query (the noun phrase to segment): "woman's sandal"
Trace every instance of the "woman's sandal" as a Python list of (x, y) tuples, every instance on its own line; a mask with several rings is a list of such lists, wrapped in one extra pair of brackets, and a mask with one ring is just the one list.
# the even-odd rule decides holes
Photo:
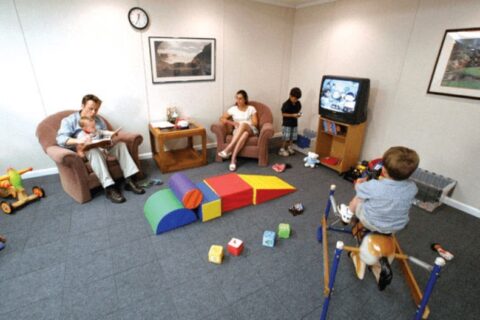
[(228, 153), (223, 150), (224, 151), (219, 152), (218, 155), (219, 156), (224, 159), (228, 159), (231, 155), (231, 151), (230, 153)]
[(236, 164), (232, 163), (229, 165), (229, 170), (232, 172), (236, 171)]

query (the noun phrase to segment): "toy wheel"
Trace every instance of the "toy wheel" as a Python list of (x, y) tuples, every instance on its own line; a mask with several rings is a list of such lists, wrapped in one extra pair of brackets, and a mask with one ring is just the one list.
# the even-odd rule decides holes
[(43, 189), (41, 187), (35, 186), (32, 188), (32, 192), (40, 198), (41, 198), (45, 197), (45, 193)]
[(2, 211), (7, 214), (11, 214), (13, 210), (13, 209), (9, 203), (5, 201), (2, 201), (0, 204)]
[(322, 243), (323, 237), (323, 233), (322, 226), (320, 226), (319, 228), (318, 226), (317, 233), (317, 241), (321, 243)]

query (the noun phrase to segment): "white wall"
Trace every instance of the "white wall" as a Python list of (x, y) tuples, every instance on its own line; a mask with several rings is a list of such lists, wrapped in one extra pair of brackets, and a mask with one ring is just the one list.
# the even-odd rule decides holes
[(295, 10), (294, 9), (241, 0), (227, 0), (225, 4), (225, 28), (224, 38), (225, 44), (224, 48), (225, 60), (224, 72), (225, 76), (224, 89), (224, 109), (234, 104), (234, 95), (240, 89), (246, 89), (250, 99), (263, 102), (271, 107), (274, 117), (274, 125), (278, 132), (281, 128), (281, 114), (280, 109), (282, 102), (288, 98), (288, 83), (293, 22)]
[[(73, 0), (69, 1), (51, 0), (1, 0), (0, 5), (0, 71), (1, 98), (0, 103), (0, 127), (4, 133), (0, 137), (3, 151), (0, 155), (0, 175), (9, 166), (20, 168), (32, 166), (37, 170), (54, 167), (54, 163), (42, 152), (35, 136), (36, 125), (46, 116), (65, 109), (79, 109), (82, 96), (92, 92), (104, 100), (100, 113), (110, 120), (114, 126), (141, 133), (145, 139), (139, 152), (150, 153), (150, 146), (147, 126), (149, 121), (166, 118), (166, 107), (176, 106), (183, 117), (191, 117), (206, 127), (210, 143), (214, 140), (209, 128), (232, 103), (235, 92), (241, 88), (246, 89), (252, 98), (265, 102), (274, 108), (279, 106), (281, 92), (286, 90), (290, 60), (290, 45), (295, 10), (248, 1), (223, 0), (183, 1), (167, 0)], [(152, 84), (148, 39), (152, 36), (183, 37), (207, 37), (216, 39), (216, 81), (167, 84)], [(128, 9), (135, 6), (142, 6), (150, 16), (150, 26), (143, 32), (133, 30), (127, 20)]]
[[(310, 115), (318, 114), (318, 97), (321, 77), (325, 74), (338, 74), (371, 78), (371, 92), (369, 104), (368, 125), (362, 157), (368, 159), (380, 156), (387, 147), (394, 145), (404, 145), (416, 149), (420, 155), (422, 168), (445, 175), (459, 181), (452, 198), (475, 207), (480, 208), (478, 193), (480, 185), (476, 162), (480, 155), (480, 128), (478, 124), (480, 110), (479, 101), (426, 94), (427, 88), (444, 31), (448, 29), (467, 27), (478, 27), (480, 2), (472, 0), (339, 0), (333, 3), (296, 10), (293, 40), (290, 86), (299, 85), (305, 92), (304, 105)], [(302, 119), (300, 126), (316, 129), (316, 120)]]
[[(139, 152), (149, 153), (147, 122), (165, 117), (166, 106), (175, 105), (186, 116), (193, 117), (208, 128), (233, 101), (234, 92), (242, 88), (248, 91), (251, 98), (265, 102), (274, 109), (276, 131), (280, 129), (279, 107), (293, 85), (303, 88), (304, 117), (300, 121), (300, 127), (316, 129), (319, 87), (321, 76), (328, 73), (367, 77), (371, 79), (368, 127), (362, 158), (372, 158), (380, 155), (389, 146), (398, 144), (409, 145), (420, 152), (422, 167), (459, 180), (453, 198), (479, 208), (480, 200), (476, 195), (480, 186), (475, 164), (480, 154), (480, 129), (475, 120), (480, 119), (478, 101), (425, 94), (435, 59), (445, 29), (478, 26), (480, 2), (473, 0), (343, 0), (297, 10), (244, 0), (158, 0), (71, 0), (2, 0), (0, 4), (0, 91), (0, 127), (3, 133), (0, 137), (0, 174), (8, 167), (46, 169), (53, 167), (53, 162), (41, 151), (34, 134), (36, 126), (44, 117), (60, 110), (79, 108), (81, 97), (87, 93), (95, 93), (104, 101), (101, 111), (113, 124), (142, 134), (146, 138)], [(216, 37), (216, 81), (179, 84), (152, 84), (151, 78), (148, 36)], [(138, 5), (146, 9), (151, 19), (150, 27), (142, 33), (130, 28), (126, 16), (130, 8)]]

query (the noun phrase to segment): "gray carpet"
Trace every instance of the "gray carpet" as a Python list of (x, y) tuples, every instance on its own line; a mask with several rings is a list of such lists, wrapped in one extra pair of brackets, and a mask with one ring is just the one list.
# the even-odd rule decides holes
[[(150, 187), (146, 194), (140, 196), (125, 192), (128, 201), (123, 204), (111, 204), (100, 190), (91, 202), (81, 205), (74, 202), (63, 192), (57, 176), (25, 180), (26, 186), (41, 185), (48, 197), (29, 205), (10, 216), (0, 213), (0, 233), (8, 237), (7, 247), (0, 253), (0, 319), (298, 319), (319, 319), (323, 302), (323, 282), (322, 249), (316, 240), (316, 232), (326, 201), (330, 184), (337, 184), (336, 199), (346, 203), (353, 195), (352, 184), (342, 179), (334, 172), (325, 168), (308, 169), (303, 167), (301, 154), (286, 159), (294, 167), (278, 175), (298, 188), (297, 192), (276, 200), (226, 213), (223, 217), (205, 223), (197, 222), (159, 236), (154, 235), (143, 215), (143, 204), (150, 195), (166, 185)], [(397, 235), (405, 252), (432, 263), (437, 255), (429, 249), (430, 242), (439, 242), (456, 255), (444, 269), (430, 301), (431, 319), (478, 319), (480, 307), (477, 300), (480, 295), (477, 272), (480, 253), (477, 234), (480, 229), (480, 220), (443, 205), (434, 215), (413, 207), (409, 227)], [(383, 292), (379, 292), (371, 274), (367, 272), (364, 281), (356, 280), (350, 260), (344, 255), (341, 261), (328, 319), (412, 319), (416, 310), (397, 263), (394, 263), (394, 282)], [(207, 262), (208, 249), (213, 244), (225, 245), (233, 236), (245, 241), (246, 249), (240, 257), (227, 256), (221, 266)], [(275, 230), (280, 222), (290, 223), (293, 231), (291, 239), (280, 239), (274, 249), (261, 246), (263, 230)], [(207, 166), (183, 171), (194, 181), (227, 172), (227, 163), (213, 163)], [(276, 174), (271, 168), (258, 168), (254, 160), (242, 159), (237, 172), (249, 174)], [(160, 178), (167, 182), (169, 175), (161, 175), (153, 161), (144, 161), (143, 165), (150, 178)], [(305, 214), (294, 217), (287, 210), (294, 202), (303, 202)], [(427, 272), (414, 266), (413, 270), (423, 291), (428, 277)], [(354, 244), (348, 235), (329, 233), (331, 252), (337, 239)], [(286, 160), (272, 154), (271, 163)]]

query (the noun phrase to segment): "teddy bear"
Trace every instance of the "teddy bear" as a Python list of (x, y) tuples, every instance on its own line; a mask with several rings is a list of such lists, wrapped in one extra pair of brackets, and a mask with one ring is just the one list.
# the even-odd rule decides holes
[(308, 156), (303, 159), (303, 160), (305, 163), (305, 167), (309, 167), (313, 168), (318, 164), (321, 162), (318, 159), (319, 155), (313, 152), (308, 152)]

